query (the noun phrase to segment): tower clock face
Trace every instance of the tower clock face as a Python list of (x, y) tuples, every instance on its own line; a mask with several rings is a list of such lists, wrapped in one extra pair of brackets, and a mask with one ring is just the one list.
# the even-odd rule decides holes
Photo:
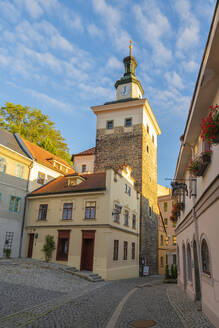
[(127, 86), (122, 86), (120, 90), (120, 94), (123, 95), (123, 96), (128, 94), (129, 92), (129, 86), (125, 85)]

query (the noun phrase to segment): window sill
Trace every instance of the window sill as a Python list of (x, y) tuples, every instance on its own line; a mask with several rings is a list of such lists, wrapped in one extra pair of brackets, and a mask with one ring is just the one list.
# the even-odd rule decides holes
[(73, 221), (73, 219), (61, 219), (60, 222), (67, 222), (65, 221), (69, 222), (67, 221)]
[(129, 227), (129, 225), (128, 224), (124, 224), (125, 227)]
[(115, 220), (112, 222), (119, 224), (120, 224), (120, 221), (115, 221)]
[(82, 220), (87, 221), (93, 221), (91, 220), (95, 221), (97, 219), (95, 218), (85, 218)]
[(68, 257), (67, 259), (60, 258), (56, 258), (56, 261), (63, 261), (67, 262), (68, 261)]
[(37, 219), (37, 222), (45, 222), (49, 220), (46, 219)]

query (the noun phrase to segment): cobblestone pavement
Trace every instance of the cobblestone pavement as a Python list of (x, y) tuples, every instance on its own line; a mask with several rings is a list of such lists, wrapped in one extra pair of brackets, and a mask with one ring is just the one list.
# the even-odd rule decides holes
[(176, 285), (164, 285), (160, 277), (150, 277), (95, 283), (84, 280), (61, 271), (59, 266), (51, 265), (45, 267), (42, 263), (23, 261), (13, 264), (4, 264), (0, 262), (0, 327), (8, 328), (12, 327), (43, 328), (107, 328), (111, 318), (118, 310), (118, 305), (129, 292), (133, 291), (118, 315), (117, 322), (109, 327), (118, 328), (132, 327), (131, 323), (137, 320), (155, 320), (157, 328), (181, 328), (185, 327), (192, 328), (213, 328), (203, 314), (199, 311), (194, 303), (189, 301)]

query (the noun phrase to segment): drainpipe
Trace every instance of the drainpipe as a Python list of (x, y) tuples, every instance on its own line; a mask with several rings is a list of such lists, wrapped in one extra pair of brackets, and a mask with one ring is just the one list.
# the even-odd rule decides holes
[[(26, 213), (27, 200), (27, 196), (25, 196), (24, 206), (22, 222), (21, 231), (20, 239), (19, 254), (19, 258), (21, 257), (22, 247), (24, 232), (25, 217)], [(29, 169), (27, 182), (26, 189), (26, 195), (29, 191), (30, 181), (30, 176), (31, 170), (33, 166), (33, 162), (32, 161), (28, 167)]]

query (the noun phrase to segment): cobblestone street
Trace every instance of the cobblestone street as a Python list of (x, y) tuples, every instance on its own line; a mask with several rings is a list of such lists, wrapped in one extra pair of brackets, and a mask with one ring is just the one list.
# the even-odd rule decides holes
[(176, 285), (164, 285), (160, 276), (105, 282), (93, 283), (63, 271), (61, 266), (28, 260), (17, 260), (15, 261), (0, 261), (0, 327), (51, 327), (94, 328), (113, 328), (132, 327), (133, 322), (140, 320), (153, 320), (158, 328), (175, 327), (179, 328), (184, 327), (212, 328), (205, 316), (198, 310), (196, 305), (188, 300)]

